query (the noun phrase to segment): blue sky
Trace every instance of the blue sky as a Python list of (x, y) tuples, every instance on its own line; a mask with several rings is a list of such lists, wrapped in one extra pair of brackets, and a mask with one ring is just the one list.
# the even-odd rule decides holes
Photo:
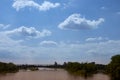
[(109, 63), (110, 61), (111, 56), (118, 54), (120, 54), (120, 35), (119, 37), (120, 31), (120, 1), (118, 0), (0, 0), (0, 55), (0, 61), (9, 62), (13, 62), (19, 64), (23, 63), (24, 64), (50, 64), (55, 62), (56, 60), (59, 64), (60, 63), (71, 61), (84, 62), (93, 62), (105, 64)]

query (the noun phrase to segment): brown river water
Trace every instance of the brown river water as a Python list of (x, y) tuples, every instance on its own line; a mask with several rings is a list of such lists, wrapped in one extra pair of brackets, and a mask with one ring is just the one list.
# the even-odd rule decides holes
[(110, 80), (109, 76), (106, 75), (101, 73), (96, 74), (90, 77), (85, 78), (80, 76), (75, 76), (71, 75), (66, 71), (61, 69), (57, 70), (49, 69), (41, 69), (37, 71), (20, 71), (16, 73), (10, 73), (4, 74), (0, 74), (0, 80)]

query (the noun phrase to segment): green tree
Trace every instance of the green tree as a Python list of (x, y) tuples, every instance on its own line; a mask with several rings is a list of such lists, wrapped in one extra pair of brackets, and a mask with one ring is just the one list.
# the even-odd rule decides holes
[(120, 55), (114, 55), (116, 56), (112, 56), (111, 61), (107, 66), (107, 74), (108, 72), (111, 76), (113, 80), (120, 80)]
[(18, 70), (18, 68), (15, 64), (11, 63), (6, 63), (0, 62), (0, 73), (13, 72), (19, 71)]
[(71, 73), (74, 74), (80, 75), (79, 74), (84, 76), (91, 75), (95, 73), (96, 73), (97, 69), (95, 63), (91, 62), (93, 63), (84, 63), (72, 62), (68, 62), (66, 65), (66, 70)]

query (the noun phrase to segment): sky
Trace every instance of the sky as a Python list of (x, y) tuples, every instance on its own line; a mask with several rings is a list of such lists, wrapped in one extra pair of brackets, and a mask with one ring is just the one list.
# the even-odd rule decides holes
[(0, 61), (5, 62), (13, 62), (17, 64), (50, 64), (55, 62), (56, 61), (61, 64), (61, 63), (70, 61), (75, 62), (94, 62), (102, 64), (108, 64), (110, 61), (110, 59), (113, 55), (120, 54), (120, 5), (120, 0), (0, 0)]

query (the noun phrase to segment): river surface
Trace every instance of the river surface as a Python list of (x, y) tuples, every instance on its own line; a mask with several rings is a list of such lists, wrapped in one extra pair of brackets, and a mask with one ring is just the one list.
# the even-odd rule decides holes
[(70, 75), (67, 71), (60, 69), (54, 70), (56, 69), (49, 69), (41, 68), (40, 70), (36, 71), (23, 71), (23, 70), (16, 73), (10, 73), (4, 74), (0, 74), (0, 80), (110, 80), (109, 76), (102, 74), (103, 73), (96, 74), (90, 77), (85, 78), (80, 76), (76, 76)]

